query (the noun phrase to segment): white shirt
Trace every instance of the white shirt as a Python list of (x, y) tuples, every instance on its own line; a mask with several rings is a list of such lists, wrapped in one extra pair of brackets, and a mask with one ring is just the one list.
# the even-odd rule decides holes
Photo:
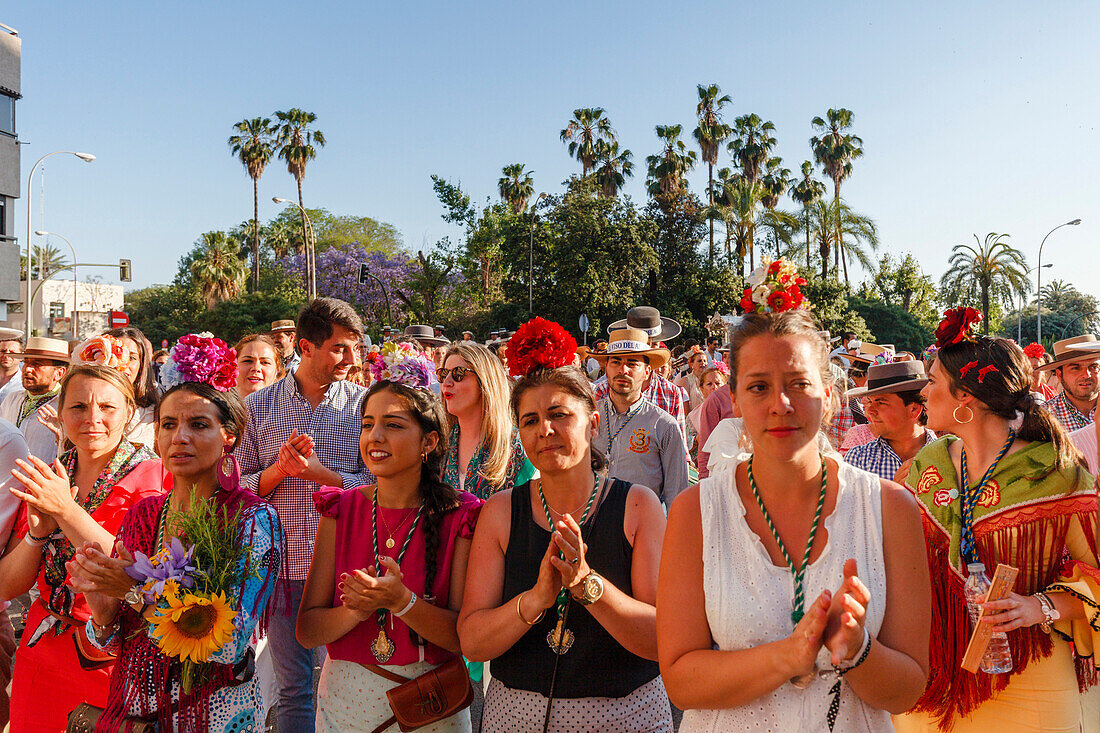
[(20, 362), (19, 370), (0, 388), (0, 401), (12, 392), (20, 392), (23, 390), (22, 381), (22, 366)]
[(1100, 456), (1098, 456), (1096, 425), (1089, 425), (1069, 433), (1069, 436), (1074, 445), (1083, 453), (1089, 468), (1090, 473), (1096, 476), (1100, 467)]
[(15, 466), (15, 459), (26, 459), (29, 454), (26, 442), (20, 430), (9, 421), (0, 419), (0, 474), (0, 533), (0, 549), (6, 546), (20, 507), (20, 500), (10, 493), (9, 488), (23, 489), (22, 484), (12, 477), (10, 472)]
[[(36, 414), (31, 414), (19, 424), (19, 417), (26, 391), (21, 389), (17, 392), (9, 393), (0, 403), (0, 418), (18, 426), (23, 435), (30, 453), (47, 463), (52, 465), (57, 456), (57, 438), (51, 430), (39, 422)], [(56, 410), (58, 406), (58, 397), (56, 396), (42, 405), (50, 405)]]

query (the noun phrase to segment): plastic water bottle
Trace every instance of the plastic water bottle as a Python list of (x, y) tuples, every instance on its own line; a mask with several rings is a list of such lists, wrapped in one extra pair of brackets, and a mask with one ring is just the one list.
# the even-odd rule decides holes
[[(977, 627), (980, 610), (979, 604), (984, 601), (991, 584), (985, 573), (984, 563), (972, 563), (967, 566), (969, 576), (964, 587), (972, 626)], [(998, 674), (1010, 672), (1013, 668), (1013, 662), (1006, 634), (1002, 632), (994, 632), (980, 666), (981, 671), (990, 674)]]

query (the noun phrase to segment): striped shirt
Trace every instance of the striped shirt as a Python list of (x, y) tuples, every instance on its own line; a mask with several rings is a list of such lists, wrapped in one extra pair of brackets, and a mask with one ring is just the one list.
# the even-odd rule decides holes
[(1083, 413), (1071, 402), (1066, 397), (1066, 393), (1063, 391), (1042, 405), (1057, 418), (1067, 430), (1071, 432), (1085, 427), (1093, 423), (1096, 410), (1095, 403), (1087, 416)]
[[(361, 404), (366, 392), (365, 387), (346, 381), (337, 381), (329, 385), (322, 400), (315, 410), (300, 390), (292, 373), (272, 385), (247, 396), (248, 418), (244, 434), (234, 453), (240, 465), (242, 486), (256, 492), (261, 472), (276, 463), (281, 446), (291, 437), (292, 430), (312, 436), (316, 453), (323, 466), (341, 475), (344, 489), (372, 484), (375, 480), (364, 464), (359, 448), (361, 428)], [(308, 574), (319, 517), (312, 500), (312, 493), (322, 487), (315, 483), (298, 477), (285, 477), (266, 498), (278, 509), (287, 544), (288, 568), (284, 577), (289, 580), (304, 580)]]
[[(649, 385), (642, 391), (642, 397), (653, 403), (663, 410), (669, 413), (675, 420), (680, 430), (683, 441), (686, 447), (688, 434), (681, 389), (671, 382), (654, 373), (650, 376)], [(607, 379), (604, 375), (592, 385), (597, 401), (604, 399), (608, 395), (609, 387)]]

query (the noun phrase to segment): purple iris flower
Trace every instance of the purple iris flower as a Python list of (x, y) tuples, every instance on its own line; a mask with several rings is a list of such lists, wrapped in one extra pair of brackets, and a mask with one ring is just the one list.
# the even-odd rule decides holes
[(191, 563), (194, 547), (185, 548), (178, 538), (173, 538), (168, 547), (158, 553), (151, 558), (140, 551), (134, 553), (135, 562), (124, 570), (128, 575), (144, 585), (143, 592), (147, 603), (155, 603), (157, 598), (164, 592), (166, 582), (170, 580), (175, 581), (183, 588), (192, 588), (195, 582), (191, 576), (197, 569)]

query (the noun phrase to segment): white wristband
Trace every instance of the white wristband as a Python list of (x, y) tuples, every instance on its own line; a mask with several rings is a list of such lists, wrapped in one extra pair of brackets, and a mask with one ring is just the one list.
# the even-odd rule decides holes
[(405, 615), (414, 605), (418, 599), (416, 593), (411, 593), (411, 598), (407, 605), (402, 609), (400, 611), (394, 612), (394, 616), (401, 617)]
[(28, 531), (23, 540), (29, 545), (33, 547), (42, 547), (50, 540), (52, 533), (51, 534), (41, 538), (32, 537), (31, 533)]
[(864, 626), (864, 639), (859, 649), (850, 658), (843, 660), (837, 667), (838, 670), (846, 670), (854, 667), (864, 654), (871, 642), (871, 638), (868, 630)]

